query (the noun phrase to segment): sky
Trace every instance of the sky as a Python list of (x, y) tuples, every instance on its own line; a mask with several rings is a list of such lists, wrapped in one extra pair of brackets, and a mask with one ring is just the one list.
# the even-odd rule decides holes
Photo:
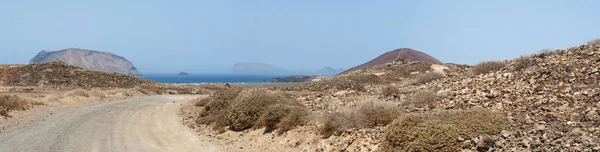
[(25, 64), (41, 50), (54, 51), (69, 48), (78, 48), (110, 52), (127, 58), (143, 73), (174, 73), (183, 71), (191, 73), (221, 73), (229, 71), (236, 62), (263, 62), (293, 71), (313, 71), (326, 66), (347, 69), (370, 60), (385, 52), (400, 48), (412, 48), (426, 53), (446, 63), (474, 64), (487, 60), (505, 60), (537, 52), (542, 49), (562, 49), (583, 44), (588, 41), (600, 37), (599, 0), (589, 0), (568, 1), (562, 0), (488, 0), (435, 0), (421, 1), (375, 0), (371, 1), (357, 0), (252, 0), (216, 0), (212, 1), (194, 0), (167, 1), (163, 0), (51, 0), (0, 0), (0, 64)]

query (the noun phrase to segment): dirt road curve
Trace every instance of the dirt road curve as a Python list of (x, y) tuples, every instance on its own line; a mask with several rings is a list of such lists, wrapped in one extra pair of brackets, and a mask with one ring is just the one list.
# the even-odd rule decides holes
[(203, 141), (190, 130), (180, 123), (177, 113), (179, 104), (187, 96), (151, 96), (138, 99), (131, 99), (109, 102), (71, 109), (63, 112), (53, 114), (41, 121), (0, 133), (0, 151), (14, 152), (25, 151), (37, 152), (42, 151), (60, 152), (67, 151), (81, 152), (86, 151), (96, 151), (100, 152), (113, 151), (183, 151), (219, 151), (215, 145)]

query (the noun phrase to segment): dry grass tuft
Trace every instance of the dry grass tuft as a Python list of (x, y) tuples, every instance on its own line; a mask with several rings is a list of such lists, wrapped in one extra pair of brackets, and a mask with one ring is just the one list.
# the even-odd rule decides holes
[(588, 45), (600, 45), (600, 37), (599, 39), (595, 39), (587, 42)]
[(404, 115), (396, 120), (387, 129), (381, 150), (385, 152), (390, 151), (460, 151), (460, 143), (456, 141), (460, 137), (466, 139), (481, 135), (487, 134), (492, 135), (500, 133), (501, 130), (505, 130), (509, 128), (508, 119), (504, 114), (485, 109), (476, 109), (472, 110), (456, 110), (433, 113)]
[(470, 69), (470, 73), (474, 75), (477, 75), (484, 74), (496, 71), (498, 71), (506, 66), (505, 65), (502, 61), (485, 61), (480, 63), (479, 63)]
[(8, 114), (8, 110), (5, 108), (1, 106), (0, 107), (0, 116), (7, 117), (12, 117)]
[(522, 56), (514, 60), (513, 64), (511, 68), (511, 70), (516, 71), (528, 68), (535, 65), (535, 62), (530, 58), (526, 56)]
[(381, 126), (386, 126), (399, 116), (401, 115), (401, 111), (398, 105), (388, 102), (367, 102), (357, 107), (343, 110), (331, 114), (326, 117), (323, 123), (318, 130), (321, 135), (326, 138), (333, 135), (340, 135), (343, 131), (354, 128), (369, 128)]
[(41, 102), (34, 102), (26, 100), (14, 95), (3, 95), (1, 96), (0, 97), (0, 115), (4, 116), (5, 117), (10, 117), (9, 112), (11, 111), (26, 110), (33, 107), (37, 105), (43, 105), (43, 103)]
[(423, 84), (434, 81), (435, 80), (443, 78), (444, 76), (443, 74), (436, 72), (432, 72), (428, 73), (422, 74), (417, 77), (412, 84), (414, 85)]
[(435, 103), (437, 103), (440, 99), (437, 95), (435, 91), (427, 90), (423, 90), (425, 91), (418, 91), (408, 98), (410, 99), (406, 101), (402, 104), (405, 105), (422, 106), (426, 106), (435, 107)]
[(382, 89), (381, 94), (383, 97), (388, 98), (397, 98), (400, 93), (399, 89), (396, 87), (392, 85), (387, 85), (389, 86), (386, 86)]
[(554, 51), (550, 49), (543, 49), (541, 50), (537, 53), (532, 55), (533, 57), (542, 58), (542, 59), (552, 55), (552, 53), (553, 55), (555, 51)]

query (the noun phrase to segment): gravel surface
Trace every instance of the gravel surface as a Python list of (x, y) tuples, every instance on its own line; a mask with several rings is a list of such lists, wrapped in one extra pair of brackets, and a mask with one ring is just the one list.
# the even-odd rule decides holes
[(213, 145), (201, 136), (197, 136), (194, 132), (180, 123), (177, 113), (181, 102), (188, 98), (192, 98), (196, 96), (151, 96), (147, 97), (95, 104), (71, 109), (53, 114), (42, 120), (20, 127), (9, 129), (0, 133), (0, 151), (53, 151), (160, 151), (220, 151), (217, 146)]

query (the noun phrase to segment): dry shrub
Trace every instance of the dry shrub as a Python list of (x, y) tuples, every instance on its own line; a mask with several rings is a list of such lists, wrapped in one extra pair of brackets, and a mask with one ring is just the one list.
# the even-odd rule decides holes
[(389, 86), (385, 86), (382, 90), (381, 93), (383, 97), (390, 98), (390, 97), (392, 98), (396, 98), (400, 93), (399, 89), (396, 87), (392, 85), (387, 85)]
[(308, 114), (306, 108), (300, 105), (294, 105), (276, 104), (266, 108), (263, 113), (254, 126), (254, 128), (266, 128), (265, 133), (271, 132), (277, 129), (277, 133), (281, 134), (286, 132), (298, 126), (302, 125), (307, 122), (306, 117)]
[(8, 114), (8, 110), (5, 108), (1, 106), (0, 107), (0, 116), (6, 117), (10, 117), (8, 118), (13, 117)]
[(368, 128), (387, 125), (397, 118), (401, 113), (400, 107), (396, 104), (388, 102), (367, 102), (359, 107), (358, 111), (368, 119), (364, 122), (364, 126)]
[(419, 84), (423, 84), (434, 81), (435, 80), (443, 78), (445, 76), (441, 73), (435, 72), (428, 72), (430, 73), (421, 74), (414, 80), (413, 84), (415, 85)]
[(31, 103), (15, 95), (2, 95), (4, 96), (0, 96), (0, 106), (1, 106), (9, 110), (9, 111), (14, 110), (26, 110), (32, 107)]
[(511, 70), (516, 71), (523, 69), (525, 69), (535, 65), (535, 62), (530, 58), (526, 56), (521, 56), (513, 61), (513, 66), (512, 64)]
[(502, 61), (485, 61), (480, 63), (479, 63), (472, 67), (470, 71), (473, 75), (477, 75), (484, 74), (496, 71), (498, 71), (506, 66), (505, 65)]
[(254, 90), (244, 95), (235, 102), (232, 106), (227, 117), (229, 121), (229, 129), (235, 131), (242, 131), (251, 128), (257, 121), (261, 116), (268, 106), (275, 104), (283, 101), (278, 101), (287, 99), (282, 99), (278, 96), (269, 93), (263, 90)]
[(228, 89), (215, 92), (212, 96), (202, 99), (195, 103), (195, 106), (205, 107), (199, 113), (199, 117), (195, 123), (207, 125), (212, 124), (214, 130), (220, 131), (224, 131), (224, 128), (228, 126), (229, 130), (236, 131), (241, 131), (252, 128), (258, 129), (265, 127), (267, 133), (276, 130), (280, 134), (284, 133), (298, 126), (305, 124), (307, 120), (308, 112), (305, 106), (283, 93), (270, 93), (263, 90), (257, 89), (245, 92), (238, 88)]
[(318, 130), (321, 135), (326, 138), (332, 135), (341, 135), (342, 132), (349, 129), (358, 128), (371, 128), (381, 126), (386, 126), (399, 116), (401, 115), (401, 111), (399, 107), (393, 103), (385, 102), (367, 102), (357, 107), (348, 109), (347, 109), (333, 113), (327, 116), (326, 117), (323, 123)]
[(541, 50), (537, 53), (532, 55), (533, 57), (542, 58), (542, 59), (552, 55), (554, 52), (553, 50), (549, 49), (543, 49)]
[(227, 126), (227, 124), (224, 120), (229, 111), (230, 105), (242, 90), (239, 88), (230, 88), (232, 89), (219, 90), (209, 97), (201, 99), (194, 105), (204, 107), (202, 111), (199, 113), (200, 117), (196, 121), (197, 123), (207, 125), (213, 124), (213, 129), (218, 129)]
[(408, 101), (406, 101), (403, 103), (404, 105), (423, 106), (427, 106), (434, 107), (435, 105), (439, 100), (439, 98), (435, 92), (436, 91), (427, 90), (423, 90), (425, 91), (418, 91), (411, 96), (410, 96)]
[(387, 129), (381, 150), (385, 152), (390, 151), (460, 151), (460, 143), (456, 141), (460, 137), (465, 139), (469, 139), (483, 134), (494, 135), (500, 133), (500, 131), (508, 129), (509, 125), (507, 117), (501, 113), (485, 109), (476, 109), (472, 110), (455, 110), (423, 114), (415, 114), (405, 115), (395, 120)]
[(33, 107), (37, 105), (43, 105), (43, 103), (41, 102), (34, 102), (23, 99), (15, 95), (3, 95), (1, 96), (0, 97), (0, 115), (7, 117), (11, 117), (8, 113), (11, 111), (20, 110), (26, 110)]
[(600, 37), (599, 39), (595, 39), (587, 42), (588, 45), (600, 45)]

